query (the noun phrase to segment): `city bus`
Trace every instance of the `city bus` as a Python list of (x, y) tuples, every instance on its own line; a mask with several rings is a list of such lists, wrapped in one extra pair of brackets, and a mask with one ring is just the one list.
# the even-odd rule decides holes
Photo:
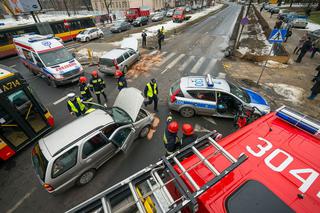
[[(68, 41), (74, 39), (78, 33), (88, 28), (95, 27), (95, 21), (93, 17), (83, 17), (81, 18), (67, 19), (68, 23), (69, 23), (70, 29), (66, 29), (64, 26), (64, 20), (51, 21), (46, 24), (46, 31), (52, 33), (55, 37), (59, 37), (64, 41)], [(14, 36), (30, 33), (41, 34), (42, 25), (34, 24), (27, 24), (21, 25), (4, 27), (0, 27), (0, 58), (2, 58), (17, 54), (13, 41)]]
[(15, 155), (15, 153), (34, 140), (49, 130), (54, 126), (54, 119), (50, 113), (41, 103), (28, 84), (18, 72), (12, 68), (0, 65), (0, 160), (4, 161)]

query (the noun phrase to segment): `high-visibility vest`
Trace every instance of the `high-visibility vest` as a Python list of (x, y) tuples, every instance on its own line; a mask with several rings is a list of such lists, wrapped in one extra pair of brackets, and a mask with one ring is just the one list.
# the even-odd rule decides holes
[(153, 88), (152, 88), (150, 83), (148, 83), (147, 86), (148, 89), (147, 94), (148, 97), (154, 97), (152, 96), (157, 95), (157, 89), (156, 91), (157, 85), (156, 83), (153, 84)]
[(88, 114), (96, 110), (94, 109), (96, 108), (92, 108), (88, 109), (85, 113), (86, 114)]
[[(86, 106), (82, 103), (80, 98), (78, 97), (76, 97), (76, 101), (80, 108), (81, 112), (84, 111), (85, 107)], [(71, 100), (67, 100), (69, 101), (67, 102), (69, 106), (70, 106), (72, 111), (76, 113), (80, 112), (78, 110)]]

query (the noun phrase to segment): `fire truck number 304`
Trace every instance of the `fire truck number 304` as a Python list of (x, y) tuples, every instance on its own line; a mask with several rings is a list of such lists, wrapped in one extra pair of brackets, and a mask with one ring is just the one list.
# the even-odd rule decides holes
[[(288, 166), (294, 159), (291, 155), (284, 151), (284, 150), (277, 148), (267, 156), (264, 160), (265, 164), (272, 170), (276, 172), (281, 172), (288, 167)], [(302, 169), (293, 169), (288, 172), (291, 174), (300, 181), (302, 182), (302, 184), (299, 188), (299, 190), (303, 193), (305, 193), (310, 187), (312, 185), (319, 175), (319, 173), (314, 170), (310, 168), (306, 168)], [(260, 151), (254, 151), (250, 146), (246, 146), (247, 151), (251, 154), (256, 157), (261, 157), (265, 155), (273, 146), (272, 143), (265, 139), (261, 137), (257, 137), (260, 142), (264, 142), (264, 144), (257, 144), (256, 147)], [(282, 154), (286, 156), (285, 160), (278, 165), (273, 165), (271, 161), (279, 154)], [(306, 173), (310, 175), (306, 179), (299, 175), (301, 174), (306, 174)], [(320, 198), (320, 192), (318, 192), (316, 197)]]

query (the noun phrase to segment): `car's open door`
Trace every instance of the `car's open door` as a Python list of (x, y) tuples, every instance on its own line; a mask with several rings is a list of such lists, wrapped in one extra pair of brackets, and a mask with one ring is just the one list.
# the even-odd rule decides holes
[(135, 132), (136, 132), (132, 124), (128, 124), (120, 127), (114, 131), (112, 135), (110, 136), (110, 140), (123, 151), (126, 152), (133, 142), (135, 138)]

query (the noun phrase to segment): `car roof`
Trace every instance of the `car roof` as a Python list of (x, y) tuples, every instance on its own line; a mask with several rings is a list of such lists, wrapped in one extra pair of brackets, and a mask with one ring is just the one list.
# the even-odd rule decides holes
[(81, 137), (89, 133), (99, 127), (106, 125), (106, 124), (114, 122), (113, 118), (103, 110), (96, 109), (96, 110), (84, 116), (79, 118), (49, 134), (44, 137), (39, 141), (39, 145), (46, 148), (51, 157), (70, 145)]
[(212, 80), (213, 86), (208, 85), (208, 84), (207, 80), (208, 76), (189, 76), (185, 77), (182, 77), (180, 81), (180, 84), (181, 88), (188, 88), (193, 89), (197, 88), (210, 89), (222, 90), (227, 92), (231, 92), (230, 91), (229, 83), (224, 79), (211, 78)]
[(118, 48), (114, 49), (108, 52), (101, 56), (101, 58), (116, 59), (122, 55), (129, 50), (127, 49)]

